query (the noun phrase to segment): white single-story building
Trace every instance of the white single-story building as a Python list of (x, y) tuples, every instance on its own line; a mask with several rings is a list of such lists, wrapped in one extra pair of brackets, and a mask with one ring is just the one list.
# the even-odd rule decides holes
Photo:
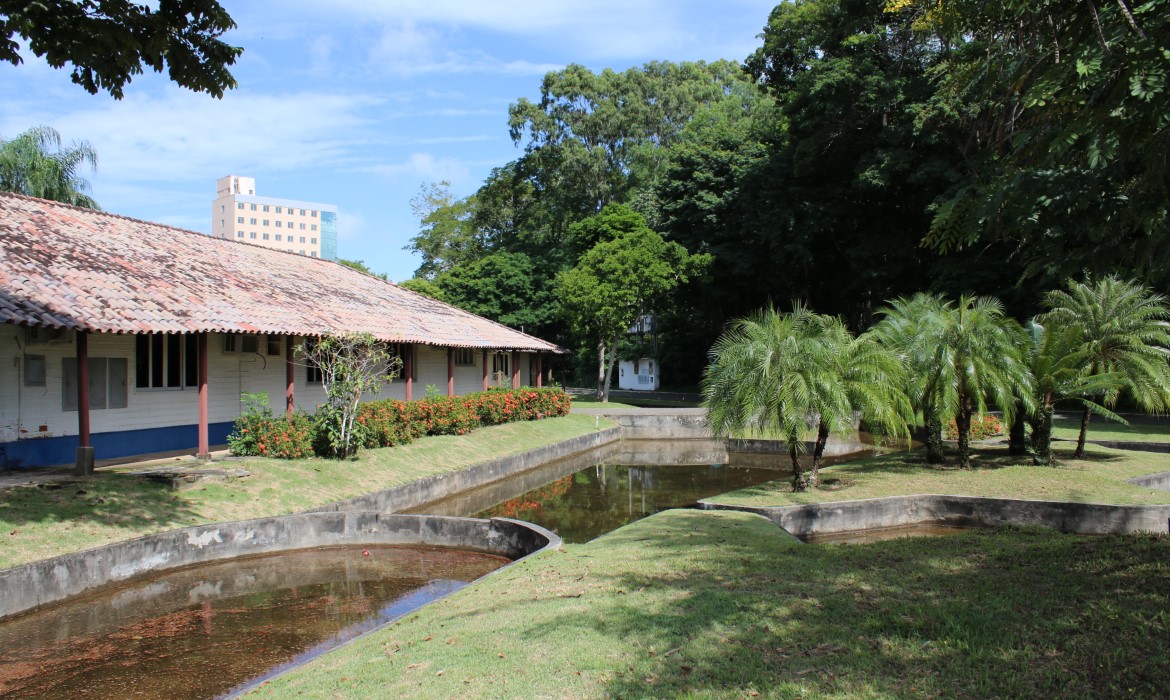
[(337, 263), (14, 194), (0, 194), (0, 465), (14, 467), (45, 466), (187, 448), (208, 454), (209, 445), (223, 443), (241, 409), (241, 393), (267, 392), (273, 411), (312, 410), (326, 398), (318, 374), (293, 351), (305, 339), (354, 332), (369, 332), (404, 360), (403, 374), (372, 398), (420, 398), (429, 384), (452, 396), (495, 386), (543, 385), (546, 356), (566, 352), (560, 347)]
[(641, 358), (634, 360), (623, 360), (619, 362), (618, 383), (618, 389), (625, 390), (656, 391), (659, 387), (659, 376), (657, 370), (657, 361), (652, 358)]

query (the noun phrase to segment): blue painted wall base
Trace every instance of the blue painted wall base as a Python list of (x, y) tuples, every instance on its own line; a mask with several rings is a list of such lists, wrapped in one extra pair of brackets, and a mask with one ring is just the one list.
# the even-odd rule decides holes
[[(90, 436), (98, 460), (185, 449), (196, 449), (198, 444), (198, 425), (193, 424), (160, 428), (96, 433)], [(77, 435), (48, 438), (36, 438), (0, 443), (0, 465), (10, 469), (33, 468), (74, 464), (78, 442)], [(209, 444), (214, 445), (225, 444), (234, 422), (209, 423)]]

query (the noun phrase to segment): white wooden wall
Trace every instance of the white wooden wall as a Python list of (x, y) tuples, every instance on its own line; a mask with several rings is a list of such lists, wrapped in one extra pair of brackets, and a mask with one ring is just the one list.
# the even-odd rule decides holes
[[(38, 344), (26, 347), (26, 328), (0, 324), (0, 443), (24, 437), (52, 437), (78, 434), (77, 411), (62, 411), (63, 358), (77, 355), (71, 333), (67, 342)], [(181, 389), (135, 389), (135, 335), (90, 334), (89, 356), (126, 358), (128, 366), (127, 408), (91, 410), (91, 429), (94, 433), (196, 424), (198, 419), (198, 395), (195, 386)], [(209, 423), (233, 421), (241, 412), (241, 393), (267, 392), (272, 409), (278, 414), (284, 412), (285, 372), (284, 357), (259, 354), (225, 354), (222, 334), (209, 336)], [(417, 371), (412, 393), (415, 400), (424, 397), (427, 384), (435, 385), (441, 394), (447, 394), (447, 349), (416, 345)], [(304, 366), (297, 362), (295, 393), (297, 407), (311, 412), (326, 399), (321, 384), (308, 385)], [(482, 351), (474, 350), (475, 366), (455, 366), (455, 390), (458, 395), (478, 391), (482, 388)], [(46, 357), (46, 382), (44, 387), (23, 387), (23, 363), (26, 353)], [(400, 379), (386, 385), (378, 395), (367, 399), (405, 398), (405, 382)], [(530, 383), (530, 354), (520, 353), (521, 385)], [(510, 376), (502, 384), (510, 387)], [(262, 339), (261, 354), (266, 350)]]

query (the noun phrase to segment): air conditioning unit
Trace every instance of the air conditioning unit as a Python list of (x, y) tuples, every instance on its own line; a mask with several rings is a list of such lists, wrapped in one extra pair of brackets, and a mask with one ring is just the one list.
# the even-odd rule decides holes
[(29, 345), (42, 344), (49, 344), (68, 343), (72, 341), (72, 331), (64, 328), (36, 327), (27, 327), (27, 342)]

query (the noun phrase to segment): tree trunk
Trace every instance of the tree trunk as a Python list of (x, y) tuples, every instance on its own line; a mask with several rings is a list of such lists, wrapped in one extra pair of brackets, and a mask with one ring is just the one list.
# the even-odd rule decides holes
[(807, 491), (808, 484), (804, 477), (799, 460), (798, 436), (789, 436), (788, 443), (788, 449), (793, 471), (793, 478), (792, 485), (795, 492)]
[(597, 384), (595, 396), (599, 402), (603, 402), (607, 401), (608, 397), (607, 377), (605, 372), (606, 362), (606, 342), (604, 336), (600, 336), (598, 346), (598, 371)]
[(1091, 412), (1089, 408), (1085, 407), (1082, 414), (1080, 429), (1076, 450), (1073, 455), (1074, 459), (1083, 459), (1085, 456), (1085, 448), (1088, 428), (1091, 416)]
[(1031, 448), (1034, 464), (1038, 466), (1052, 466), (1054, 462), (1051, 443), (1053, 408), (1049, 394), (1031, 422), (1032, 433), (1031, 438)]
[(961, 469), (971, 469), (970, 454), (970, 446), (969, 437), (972, 413), (972, 407), (969, 400), (965, 396), (961, 396), (959, 412), (956, 420), (958, 435), (959, 465)]
[(827, 442), (830, 432), (828, 427), (823, 421), (819, 421), (817, 437), (814, 446), (812, 457), (812, 463), (809, 476), (808, 481), (811, 486), (816, 486), (819, 482), (819, 467)]
[(1026, 440), (1026, 429), (1027, 421), (1022, 402), (1016, 401), (1016, 408), (1009, 434), (1009, 454), (1015, 456), (1024, 455), (1028, 453), (1028, 446)]
[(924, 411), (924, 426), (926, 433), (927, 462), (931, 464), (938, 464), (945, 462), (944, 447), (942, 436), (942, 422), (933, 407), (926, 407)]
[(610, 345), (610, 351), (604, 374), (603, 387), (604, 388), (602, 402), (608, 402), (610, 388), (612, 376), (612, 371), (616, 362), (619, 336), (615, 334)]

